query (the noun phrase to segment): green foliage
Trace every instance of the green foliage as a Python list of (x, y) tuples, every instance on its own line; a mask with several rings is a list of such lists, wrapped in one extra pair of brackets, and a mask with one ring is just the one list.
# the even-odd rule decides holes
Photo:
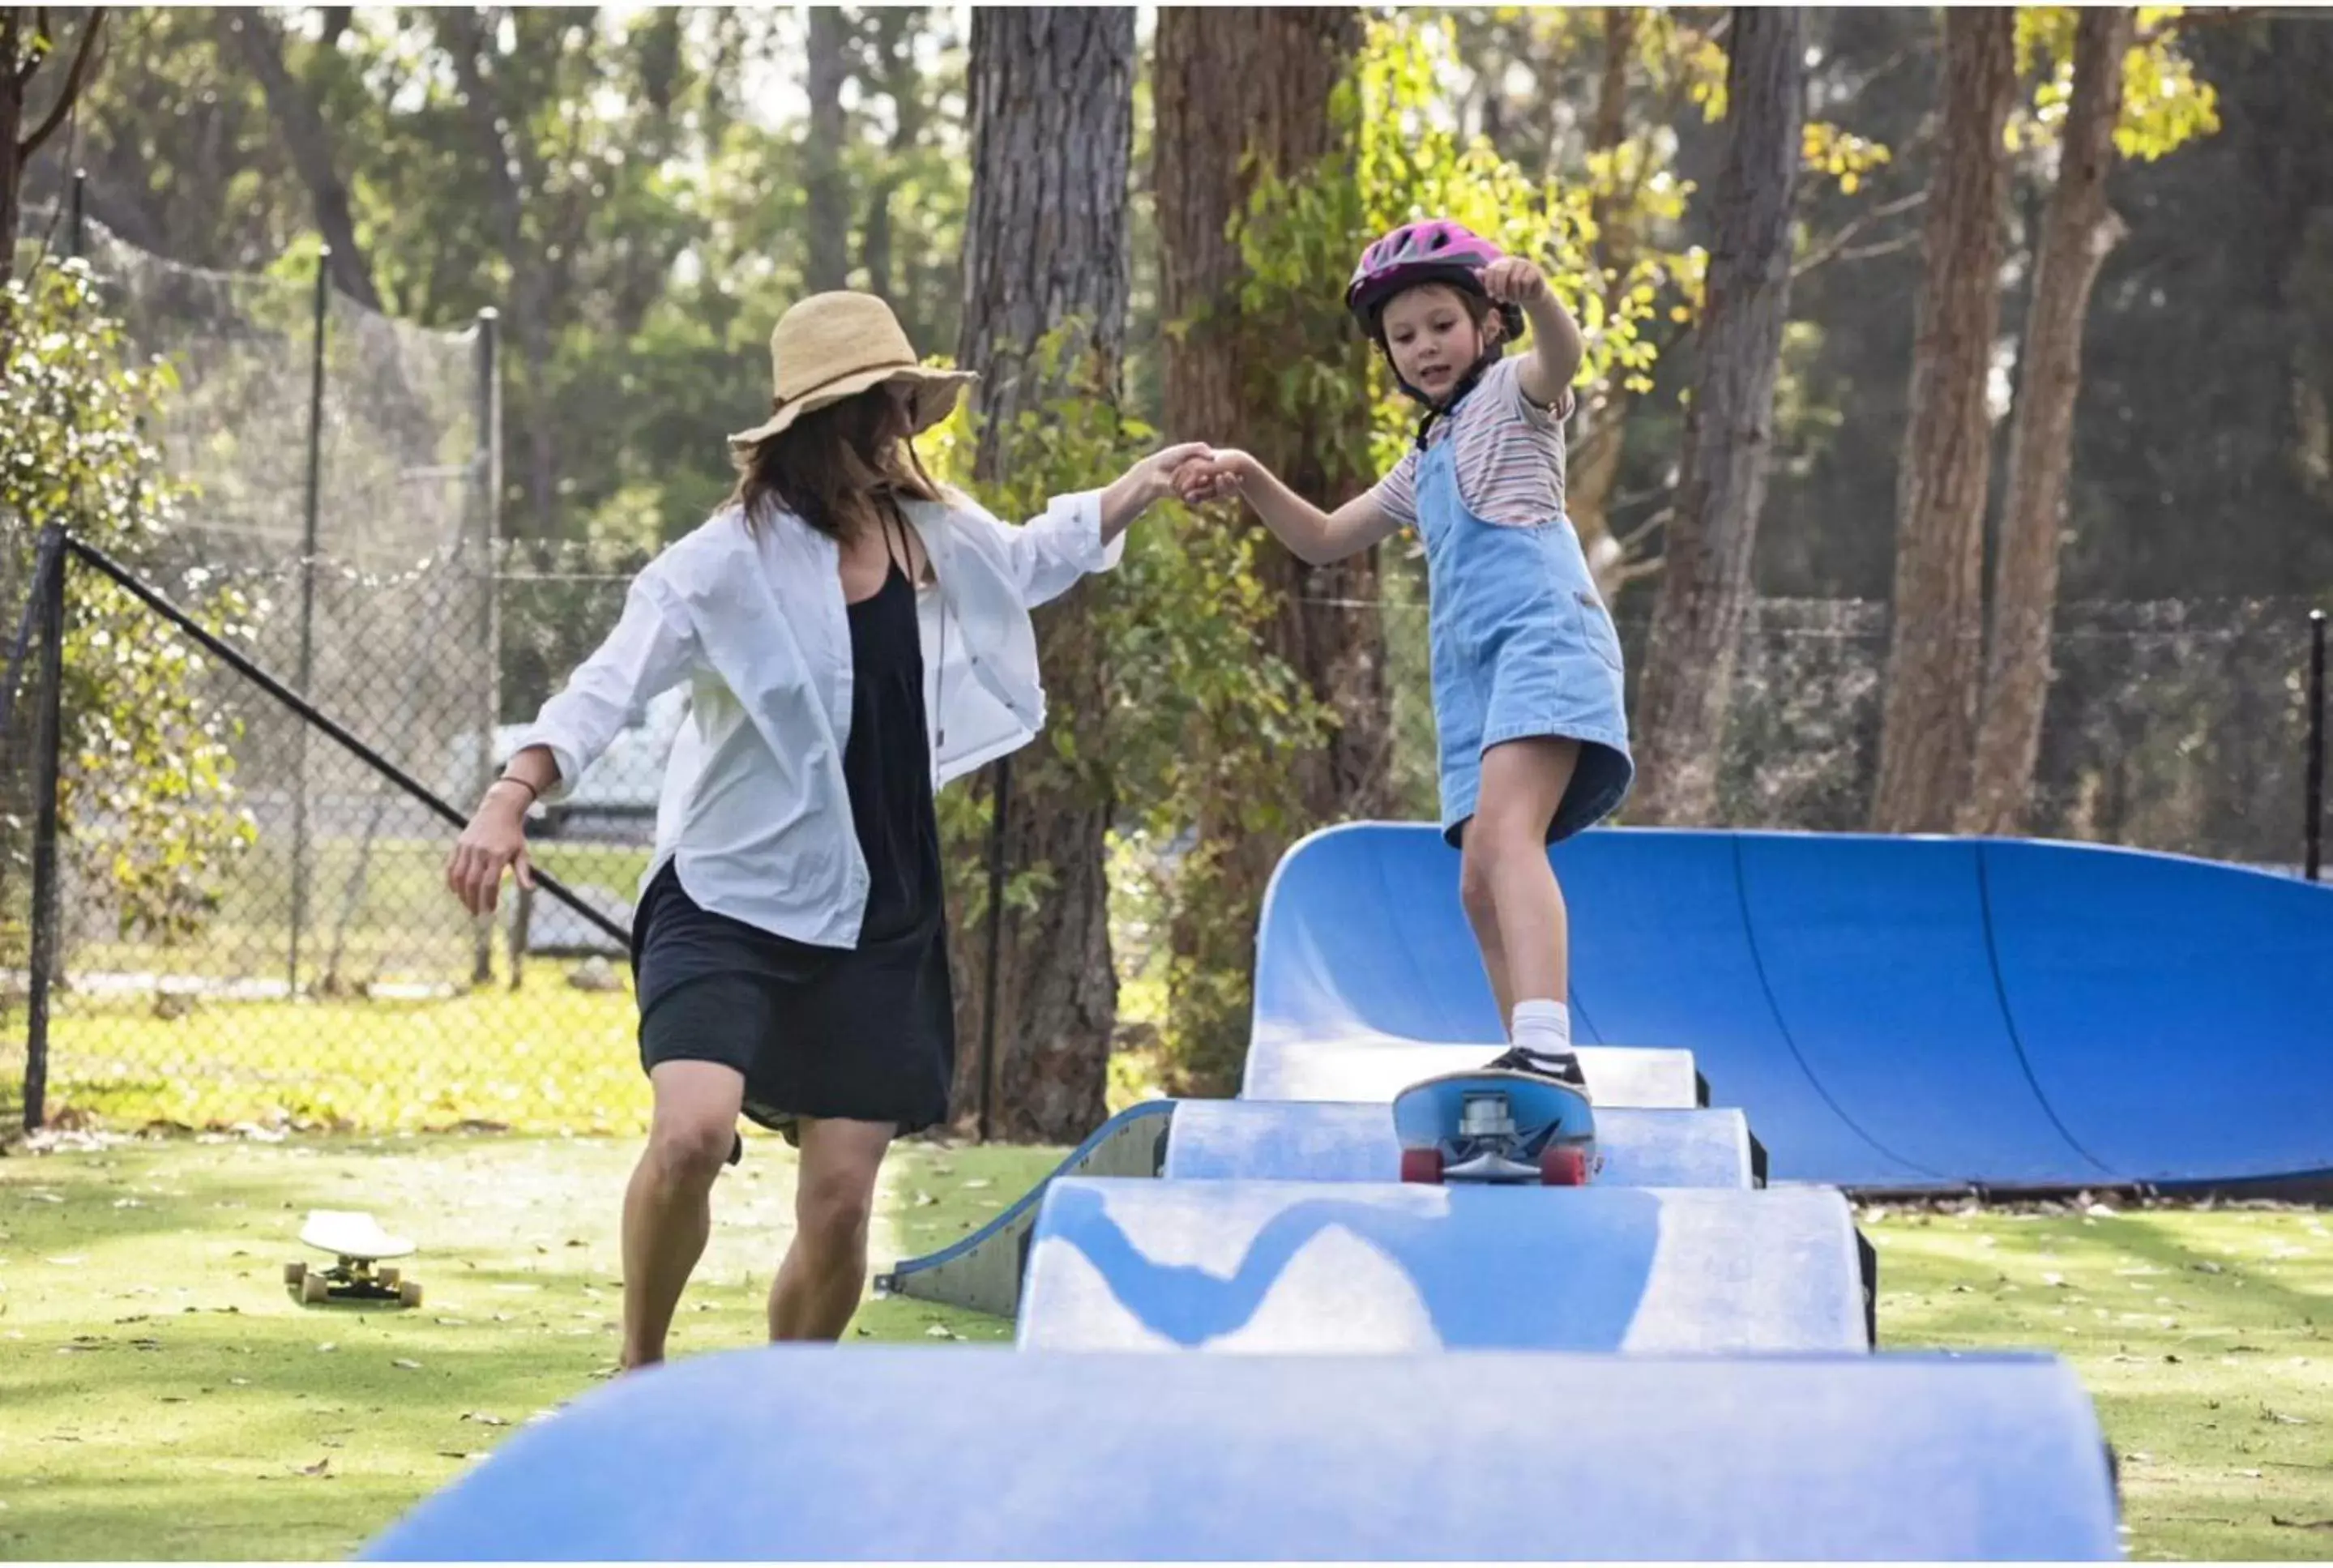
[[(1246, 831), (1289, 831), (1296, 811), (1284, 770), (1257, 767), (1257, 761), (1317, 746), (1326, 717), (1283, 660), (1261, 651), (1274, 607), (1253, 564), (1257, 549), (1276, 547), (1257, 530), (1202, 526), (1172, 501), (1156, 506), (1130, 529), (1118, 569), (1074, 591), (1088, 597), (1110, 681), (1095, 755), (1078, 754), (1075, 727), (1057, 710), (1039, 743), (1050, 761), (1114, 804), (1116, 817), (1152, 842), (1165, 842), (1226, 801), (1238, 801)], [(1100, 486), (1163, 443), (1156, 429), (1125, 411), (1107, 365), (1086, 349), (1083, 322), (1059, 322), (1032, 351), (1024, 373), (1050, 393), (997, 434), (996, 481), (975, 485), (970, 478), (981, 435), (966, 404), (918, 443), (936, 476), (965, 488), (1008, 523), (1040, 514), (1051, 496)], [(955, 903), (970, 925), (984, 916), (989, 798), (985, 791), (949, 791), (938, 803)], [(1239, 952), (1173, 955), (1165, 976), (1179, 1016), (1213, 987), (1245, 990)], [(1151, 896), (1166, 910), (1207, 907), (1204, 851), (1168, 870), (1150, 861)], [(1044, 893), (1043, 869), (1017, 873), (1005, 889), (1008, 904), (1030, 908)], [(1194, 743), (1198, 736), (1240, 736), (1240, 745)]]
[[(1344, 150), (1318, 168), (1262, 173), (1236, 235), (1250, 274), (1242, 303), (1248, 313), (1289, 321), (1292, 338), (1283, 357), (1282, 403), (1293, 416), (1336, 428), (1320, 410), (1353, 395), (1353, 372), (1375, 363), (1369, 452), (1356, 472), (1390, 467), (1414, 431), (1417, 413), (1338, 303), (1355, 258), (1368, 243), (1402, 222), (1447, 216), (1540, 265), (1579, 322), (1587, 349), (1579, 380), (1583, 390), (1608, 381), (1647, 392), (1661, 345), (1648, 328), (1662, 314), (1696, 305), (1706, 258), (1697, 248), (1666, 249), (1648, 238), (1681, 220), (1693, 186), (1675, 175), (1646, 138), (1589, 154), (1579, 178), (1534, 180), (1483, 137), (1464, 139), (1433, 113), (1452, 39), (1447, 21), (1408, 13), (1371, 21), (1360, 59), (1331, 101)], [(1666, 32), (1648, 26), (1641, 35), (1647, 49)]]
[[(2188, 8), (2178, 6), (2138, 7), (2136, 40), (2124, 59), (2124, 101), (2115, 136), (2117, 151), (2125, 158), (2153, 161), (2220, 130), (2216, 90), (2198, 75), (2180, 44), (2177, 24)], [(2016, 35), (2017, 63), (2021, 75), (2040, 77), (2030, 101), (2013, 115), (2007, 135), (2013, 149), (2053, 142), (2069, 104), (2073, 82), (2077, 12), (2069, 6), (2034, 6), (2017, 11)]]
[[(204, 689), (208, 655), (107, 581), (77, 570), (67, 603), (62, 825), (90, 883), (116, 899), (120, 929), (172, 940), (193, 938), (216, 903), (224, 863), (256, 840), (255, 824), (237, 804), (230, 747), (236, 727)], [(162, 478), (161, 455), (141, 428), (170, 382), (167, 368), (123, 365), (120, 325), (100, 314), (93, 281), (79, 264), (43, 267), (0, 290), (0, 517), (12, 557), (24, 561), (34, 534), (52, 523), (135, 567), (167, 534), (177, 498)], [(216, 630), (252, 613), (239, 595), (192, 581), (181, 585)]]

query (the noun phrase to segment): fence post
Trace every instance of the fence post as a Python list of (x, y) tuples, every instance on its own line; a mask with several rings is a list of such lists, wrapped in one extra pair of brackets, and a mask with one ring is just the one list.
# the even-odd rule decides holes
[[(501, 491), (499, 394), (499, 324), (497, 310), (487, 306), (477, 313), (475, 405), (475, 441), (472, 498), (483, 546), (482, 678), (478, 683), (479, 723), (473, 807), (489, 785), (499, 760), (494, 755), (494, 732), (499, 721), (499, 505)], [(484, 986), (492, 980), (493, 917), (489, 915), (475, 922), (472, 985)], [(516, 983), (519, 959), (514, 953), (513, 979)]]
[[(297, 691), (303, 699), (312, 697), (315, 561), (318, 549), (321, 491), (321, 434), (325, 383), (330, 245), (321, 245), (315, 268), (302, 544), (301, 562), (301, 601)], [(287, 977), (290, 996), (296, 997), (300, 988), (300, 950), (307, 911), (309, 838), (307, 726), (296, 730), (293, 813), (293, 861), (292, 871), (292, 903)]]
[(987, 955), (979, 1053), (978, 1140), (984, 1143), (991, 1137), (999, 976), (1004, 914), (1003, 899), (1005, 844), (1010, 797), (1010, 759), (1006, 756), (994, 764), (993, 803), (987, 904)]
[(43, 1127), (48, 1068), (48, 1032), (52, 980), (59, 955), (58, 881), (59, 783), (62, 746), (62, 649), (67, 566), (62, 526), (53, 523), (43, 530), (33, 589), (39, 604), (36, 635), (39, 657), (35, 702), (33, 873), (23, 1124), (29, 1132)]
[(2322, 609), (2310, 611), (2310, 649), (2307, 691), (2308, 715), (2305, 774), (2305, 875), (2309, 881), (2319, 880), (2325, 787), (2325, 743), (2327, 617)]

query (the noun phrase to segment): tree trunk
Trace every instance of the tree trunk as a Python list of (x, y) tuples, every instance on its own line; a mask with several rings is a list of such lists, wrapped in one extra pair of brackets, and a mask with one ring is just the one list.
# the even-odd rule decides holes
[[(1620, 558), (1606, 543), (1611, 538), (1609, 512), (1625, 454), (1628, 417), (1633, 400), (1622, 377), (1615, 376), (1599, 390), (1577, 419), (1580, 436), (1570, 454), (1564, 507), (1578, 534), (1590, 566), (1608, 599), (1621, 586)], [(1608, 155), (1627, 139), (1629, 68), (1635, 57), (1640, 18), (1637, 11), (1617, 5), (1603, 12), (1603, 55), (1589, 143), (1590, 156)], [(1614, 271), (1604, 302), (1607, 313), (1617, 314), (1637, 236), (1610, 196), (1599, 196), (1590, 207), (1599, 235), (1593, 254)]]
[(215, 11), (214, 23), (226, 49), (235, 52), (259, 80), (271, 116), (313, 204), (320, 234), (331, 251), (328, 265), (332, 282), (341, 293), (377, 313), (383, 309), (367, 255), (358, 240), (346, 185), (336, 168), (330, 134), (317, 102), (293, 78), (284, 60), (283, 38), (264, 11)]
[(1887, 832), (1947, 832), (1968, 789), (1982, 655), (1983, 526), (1991, 463), (1986, 392), (1998, 323), (2002, 209), (2009, 175), (2002, 130), (2015, 85), (2012, 12), (1999, 7), (1945, 11), (1941, 128), (1924, 225), (1924, 261), (1906, 428), (1899, 476), (1891, 635), (1873, 827)]
[[(992, 484), (1013, 468), (1012, 428), (1022, 413), (1084, 385), (1115, 397), (1128, 311), (1128, 177), (1131, 144), (1136, 18), (1128, 8), (979, 8), (974, 10), (969, 59), (974, 178), (966, 228), (965, 312), (958, 364), (977, 372), (981, 429), (974, 477)], [(1006, 913), (998, 978), (993, 1131), (1013, 1140), (1075, 1143), (1104, 1120), (1108, 1063), (1117, 1014), (1117, 982), (1109, 938), (1106, 837), (1113, 804), (1106, 778), (1090, 761), (1103, 755), (1109, 690), (1091, 583), (1035, 611), (1039, 657), (1050, 697), (1047, 735), (1014, 756), (1003, 845), (1007, 877), (1039, 874), (1042, 891), (1032, 910)], [(960, 1115), (977, 1107), (983, 976), (989, 946), (985, 920), (955, 940), (959, 1050), (955, 1105)], [(1027, 356), (1049, 329), (1079, 320), (1093, 357), (1064, 383), (1043, 382)]]
[(558, 532), (557, 463), (551, 379), (552, 287), (546, 261), (525, 230), (527, 194), (542, 192), (539, 165), (527, 129), (505, 113), (489, 70), (495, 54), (496, 13), (448, 10), (435, 14), (451, 31), (449, 49), (485, 177), (491, 224), (511, 274), (510, 315), (526, 379), (525, 421), (530, 497), (537, 538), (553, 538)]
[[(14, 276), (24, 172), (35, 152), (57, 133), (87, 85), (97, 59), (107, 16), (102, 7), (89, 10), (70, 56), (66, 55), (50, 8), (0, 6), (0, 283)], [(42, 113), (28, 126), (32, 82), (43, 71), (68, 58), (55, 92)], [(37, 36), (46, 30), (53, 53), (39, 61), (30, 58)]]
[(850, 69), (845, 53), (849, 24), (840, 6), (814, 5), (809, 7), (806, 84), (809, 110), (804, 155), (807, 214), (807, 284), (813, 293), (845, 288), (849, 268), (850, 205), (841, 158), (848, 130), (840, 94)]
[(2116, 157), (2114, 136), (2123, 104), (2123, 63), (2136, 32), (2135, 12), (2116, 7), (2082, 10), (2077, 24), (2074, 84), (2062, 131), (2059, 174), (2042, 220), (2025, 335), (1994, 582), (1992, 626), (1975, 748), (1973, 785), (1960, 819), (1963, 832), (1991, 834), (2017, 833), (2025, 818), (2050, 676), (2050, 646), (2085, 322), (2092, 284), (2124, 227), (2107, 204), (2106, 185)]
[(1739, 7), (1733, 13), (1730, 43), (1727, 147), (1715, 193), (1715, 228), (1679, 486), (1665, 536), (1663, 572), (1639, 702), (1636, 820), (1658, 825), (1709, 822), (1715, 815), (1717, 780), (1736, 650), (1751, 588), (1751, 566), (1773, 438), (1773, 401), (1790, 293), (1793, 210), (1805, 92), (1805, 22), (1800, 10)]
[(30, 14), (24, 8), (0, 5), (0, 284), (14, 275), (21, 199), (20, 195), (24, 163), (19, 149), (25, 100), (25, 81), (18, 74), (26, 43), (24, 32)]
[[(1279, 406), (1277, 379), (1286, 369), (1276, 322), (1243, 320), (1238, 292), (1247, 272), (1226, 230), (1255, 183), (1248, 155), (1291, 178), (1334, 150), (1329, 97), (1361, 41), (1359, 14), (1346, 8), (1163, 7), (1156, 48), (1157, 149), (1154, 174), (1161, 245), (1161, 320), (1176, 327), (1165, 333), (1164, 403), (1169, 436), (1245, 445), (1307, 499), (1330, 509), (1356, 495), (1373, 476), (1346, 471), (1335, 453), (1356, 446), (1295, 425)], [(1179, 898), (1169, 945), (1177, 966), (1211, 982), (1178, 988), (1170, 1029), (1191, 1088), (1222, 1087), (1235, 1072), (1244, 1047), (1255, 925), (1263, 889), (1282, 851), (1307, 825), (1382, 812), (1388, 784), (1390, 733), (1376, 550), (1316, 569), (1269, 541), (1256, 553), (1256, 572), (1273, 608), (1267, 645), (1334, 716), (1334, 732), (1318, 751), (1289, 757), (1260, 755), (1252, 729), (1225, 724), (1195, 738), (1197, 774), (1224, 782), (1199, 811), (1199, 848), (1184, 874), (1206, 878), (1205, 896)], [(1259, 823), (1246, 798), (1257, 769), (1288, 773), (1303, 821)]]

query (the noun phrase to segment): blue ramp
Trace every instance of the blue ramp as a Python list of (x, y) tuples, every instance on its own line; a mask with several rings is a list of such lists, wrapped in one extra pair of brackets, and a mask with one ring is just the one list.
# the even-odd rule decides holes
[(389, 1530), (365, 1552), (372, 1561), (574, 1560), (2113, 1560), (2117, 1554), (2114, 1496), (2100, 1430), (2076, 1378), (2054, 1359), (1996, 1357), (1606, 1358), (1503, 1353), (1423, 1357), (1056, 1355), (1002, 1349), (778, 1346), (703, 1356), (596, 1390), (549, 1421), (528, 1429)]
[[(1169, 1179), (1244, 1179), (1387, 1183), (1399, 1179), (1399, 1152), (1388, 1106), (1383, 1103), (1285, 1102), (1237, 1100), (1182, 1101), (1170, 1125), (1162, 1176)], [(1763, 1183), (1764, 1157), (1741, 1111), (1733, 1110), (1661, 1111), (1599, 1109), (1596, 1124), (1604, 1164), (1597, 1180), (1609, 1186), (1745, 1189)]]
[(1810, 1188), (1767, 1192), (1104, 1179), (1056, 1180), (1040, 1207), (1017, 1337), (1023, 1350), (1429, 1352), (1445, 1349), (1532, 1349), (1645, 1352), (1844, 1352), (1867, 1346), (1860, 1258), (1849, 1208), (1838, 1192)]
[(2333, 888), (2213, 863), (2121, 850), (1987, 841), (1981, 851), (2002, 998), (2042, 1100), (2069, 1141), (2090, 1160), (2134, 1179), (2176, 1185), (2333, 1171)]
[[(1718, 1103), (1741, 1107), (1771, 1155), (1771, 1178), (1863, 1189), (2040, 1188), (2120, 1183), (2206, 1184), (2333, 1173), (2333, 890), (2179, 857), (2066, 843), (1656, 830), (1595, 830), (1553, 850), (1570, 915), (1575, 1034), (1586, 1043), (1688, 1049)], [(1455, 858), (1431, 824), (1349, 824), (1309, 837), (1284, 860), (1263, 911), (1249, 1095), (1349, 1039), (1492, 1039), (1489, 993), (1455, 894)]]

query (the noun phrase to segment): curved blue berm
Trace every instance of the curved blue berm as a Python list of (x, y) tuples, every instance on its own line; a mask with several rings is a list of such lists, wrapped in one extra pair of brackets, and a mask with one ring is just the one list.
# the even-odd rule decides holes
[(2118, 1554), (2111, 1477), (2090, 1402), (2068, 1368), (2048, 1357), (1611, 1358), (1489, 1352), (1409, 1357), (1069, 1355), (969, 1348), (786, 1346), (707, 1355), (610, 1385), (526, 1430), (370, 1544), (370, 1560), (2112, 1560)]
[(1217, 1181), (1077, 1179), (1052, 1182), (1040, 1209), (1023, 1291), (1017, 1342), (1026, 1350), (1429, 1352), (1462, 1349), (1726, 1353), (1789, 1351), (1845, 1352), (1868, 1346), (1858, 1242), (1845, 1198), (1819, 1188), (1768, 1192)]
[[(2333, 1172), (2333, 890), (2182, 857), (2059, 842), (1598, 829), (1553, 850), (1570, 915), (1574, 1033), (1584, 1044), (1689, 1049), (1718, 1103), (1741, 1107), (1771, 1155), (1771, 1178), (1868, 1190), (2240, 1182)], [(1268, 895), (1260, 934), (1250, 1085), (1286, 1076), (1291, 1053), (1318, 1078), (1322, 1043), (1494, 1042), (1495, 1013), (1455, 895), (1457, 858), (1430, 824), (1365, 823), (1324, 831), (1290, 851)]]
[[(1191, 1100), (1179, 1102), (1169, 1127), (1162, 1176), (1170, 1180), (1252, 1179), (1384, 1183), (1399, 1180), (1400, 1153), (1388, 1105), (1381, 1102), (1290, 1102), (1242, 1100)], [(1765, 1157), (1739, 1110), (1636, 1110), (1599, 1108), (1597, 1116), (1600, 1186), (1745, 1188), (1763, 1185)]]

